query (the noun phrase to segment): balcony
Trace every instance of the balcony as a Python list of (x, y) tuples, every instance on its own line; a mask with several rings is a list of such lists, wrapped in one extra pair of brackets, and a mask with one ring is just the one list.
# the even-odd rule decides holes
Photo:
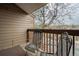
[[(40, 15), (41, 17), (38, 18), (41, 18), (42, 17), (41, 21), (45, 20), (43, 18), (44, 15), (43, 15), (45, 12), (42, 10), (44, 13), (40, 14), (35, 12), (33, 11), (37, 10), (46, 5), (46, 3), (17, 3), (13, 4), (0, 4), (0, 56), (8, 56), (6, 55), (13, 56), (17, 55), (21, 56), (19, 55), (25, 56), (26, 54), (26, 57), (29, 53), (27, 54), (28, 51), (25, 50), (28, 50), (24, 48), (26, 48), (30, 49), (30, 48), (27, 47), (30, 45), (32, 46), (30, 47), (35, 49), (33, 50), (32, 48), (30, 52), (35, 52), (32, 55), (34, 54), (42, 56), (46, 55), (45, 56), (51, 55), (49, 56), (68, 56), (73, 55), (73, 56), (78, 54), (79, 56), (79, 41), (75, 41), (78, 40), (79, 36), (79, 30), (76, 29), (79, 29), (79, 28), (75, 28), (79, 26), (79, 25), (75, 27), (76, 26), (71, 25), (69, 25), (75, 29), (73, 30), (68, 28), (71, 28), (67, 26), (67, 28), (61, 29), (63, 25), (61, 27), (61, 25), (57, 27), (55, 25), (53, 26), (48, 26), (48, 27), (48, 29), (28, 29), (30, 28), (47, 28), (47, 27), (46, 27), (48, 22), (47, 21), (43, 23), (46, 23), (42, 27), (42, 24), (41, 24), (38, 26), (35, 25), (39, 25), (35, 23), (36, 18), (35, 20), (35, 15), (31, 14), (34, 13), (36, 13), (36, 16), (39, 16)], [(48, 13), (46, 13), (49, 16), (54, 16)], [(77, 21), (74, 19), (75, 21), (72, 22), (76, 23), (78, 23), (78, 21), (76, 22)], [(64, 33), (66, 37), (63, 38), (63, 37)], [(54, 27), (60, 29), (53, 29)], [(63, 13), (62, 11), (60, 14)], [(50, 10), (48, 10), (48, 11), (52, 11)], [(47, 17), (49, 18), (51, 18), (51, 17)], [(54, 24), (52, 23), (51, 23), (52, 25)], [(50, 27), (52, 29), (49, 29)], [(48, 20), (47, 18), (45, 19)], [(26, 32), (27, 29), (27, 34)], [(47, 7), (46, 9), (47, 11)], [(59, 20), (61, 20), (60, 18)], [(37, 23), (39, 23), (38, 21)], [(27, 39), (26, 37), (27, 35)], [(77, 44), (78, 42), (78, 46)]]

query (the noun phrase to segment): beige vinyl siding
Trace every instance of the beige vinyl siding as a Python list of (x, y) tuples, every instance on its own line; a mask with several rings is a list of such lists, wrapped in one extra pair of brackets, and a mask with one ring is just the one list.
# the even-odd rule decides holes
[(33, 28), (33, 18), (29, 15), (28, 15), (14, 4), (0, 4), (0, 50), (4, 49), (17, 45), (21, 45), (26, 43), (26, 30), (29, 28)]

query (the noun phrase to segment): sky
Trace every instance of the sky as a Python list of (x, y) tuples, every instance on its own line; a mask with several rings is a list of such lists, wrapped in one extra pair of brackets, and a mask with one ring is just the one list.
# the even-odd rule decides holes
[(72, 7), (73, 9), (72, 15), (72, 19), (67, 19), (63, 20), (65, 21), (65, 24), (70, 24), (79, 25), (79, 4), (72, 4), (76, 6)]

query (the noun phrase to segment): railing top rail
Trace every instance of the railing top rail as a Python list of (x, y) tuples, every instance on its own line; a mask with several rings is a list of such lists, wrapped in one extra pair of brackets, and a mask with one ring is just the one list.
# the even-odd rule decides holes
[(78, 36), (79, 36), (79, 30), (71, 29), (27, 29), (27, 33), (29, 31), (36, 32), (40, 32), (49, 33), (60, 34), (64, 32), (68, 32), (69, 35)]

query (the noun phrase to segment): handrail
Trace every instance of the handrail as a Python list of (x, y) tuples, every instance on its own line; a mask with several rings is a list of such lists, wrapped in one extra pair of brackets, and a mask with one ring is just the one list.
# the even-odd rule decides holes
[(51, 33), (60, 34), (64, 32), (68, 32), (69, 35), (78, 36), (79, 36), (79, 30), (69, 29), (27, 29), (27, 31), (35, 31), (40, 32)]

